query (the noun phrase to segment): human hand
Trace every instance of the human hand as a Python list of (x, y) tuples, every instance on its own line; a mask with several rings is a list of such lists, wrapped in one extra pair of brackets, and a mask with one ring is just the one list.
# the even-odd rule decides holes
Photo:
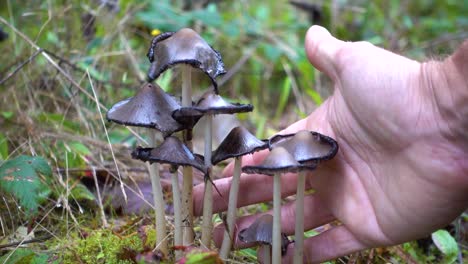
[[(392, 53), (365, 42), (343, 42), (332, 37), (324, 28), (312, 26), (306, 37), (306, 52), (312, 64), (331, 78), (335, 86), (334, 94), (308, 117), (292, 125), (281, 133), (290, 133), (304, 129), (316, 131), (335, 138), (341, 148), (335, 158), (322, 164), (307, 177), (307, 188), (314, 188), (317, 193), (305, 197), (305, 230), (309, 230), (338, 219), (342, 224), (304, 241), (304, 263), (319, 262), (371, 247), (396, 244), (419, 238), (447, 224), (468, 207), (468, 137), (466, 133), (468, 125), (468, 85), (449, 58), (443, 62), (420, 63)], [(262, 175), (242, 175), (238, 205), (242, 206), (272, 200), (272, 177)], [(294, 202), (282, 205), (282, 231), (289, 235), (293, 234), (295, 217)], [(296, 174), (287, 174), (282, 177), (282, 193), (284, 198), (296, 192)], [(202, 209), (203, 186), (197, 186), (194, 191), (194, 212), (199, 215)], [(214, 181), (224, 198), (228, 196), (231, 177)], [(244, 157), (242, 165), (257, 164), (263, 160), (267, 151)], [(240, 217), (237, 222), (237, 231), (249, 226), (258, 215)], [(226, 202), (216, 194), (214, 206), (214, 212), (226, 211)], [(215, 241), (219, 244), (222, 239), (222, 227), (215, 230)], [(292, 263), (292, 243), (287, 255), (283, 259), (284, 263)], [(235, 247), (244, 247), (248, 245), (236, 240)], [(225, 171), (230, 174), (231, 166)]]

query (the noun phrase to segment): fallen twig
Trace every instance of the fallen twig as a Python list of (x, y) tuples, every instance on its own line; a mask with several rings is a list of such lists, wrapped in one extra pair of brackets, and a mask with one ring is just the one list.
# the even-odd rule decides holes
[(45, 241), (51, 238), (53, 236), (51, 235), (44, 235), (46, 236), (31, 239), (29, 240), (13, 242), (11, 243), (0, 245), (0, 249), (8, 248), (12, 247), (16, 247), (20, 245), (28, 244), (32, 243), (41, 242)]

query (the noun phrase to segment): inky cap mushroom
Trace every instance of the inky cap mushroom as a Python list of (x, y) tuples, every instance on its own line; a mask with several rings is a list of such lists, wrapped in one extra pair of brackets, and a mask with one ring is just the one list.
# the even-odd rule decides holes
[(177, 131), (185, 129), (187, 127), (172, 118), (171, 113), (175, 110), (180, 108), (179, 103), (170, 95), (166, 93), (156, 84), (147, 83), (141, 88), (135, 96), (116, 103), (107, 113), (107, 119), (116, 123), (128, 126), (137, 126), (154, 128), (162, 132), (165, 137)]
[(322, 160), (328, 160), (334, 157), (338, 150), (338, 144), (334, 139), (316, 132), (303, 130), (293, 134), (281, 135), (277, 135), (270, 139), (270, 148), (284, 147), (299, 163), (305, 163), (316, 162)]
[(199, 99), (195, 106), (191, 107), (183, 107), (174, 111), (172, 115), (174, 119), (182, 123), (187, 124), (192, 124), (196, 123), (195, 121), (205, 114), (231, 114), (238, 113), (249, 112), (253, 110), (253, 106), (249, 104), (230, 103), (226, 101), (219, 95), (212, 91), (208, 91)]
[(239, 126), (232, 129), (214, 152), (212, 156), (212, 164), (214, 165), (224, 160), (229, 158), (238, 157), (258, 151), (267, 148), (268, 144), (264, 141), (258, 139), (242, 126)]
[(160, 34), (153, 39), (149, 50), (147, 56), (149, 60), (152, 64), (148, 73), (148, 77), (150, 81), (156, 79), (163, 72), (174, 65), (182, 63), (189, 64), (193, 67), (201, 69), (204, 73), (208, 75), (212, 82), (217, 93), (217, 86), (215, 78), (220, 75), (226, 73), (220, 53), (215, 50), (199, 35), (193, 29), (185, 28), (175, 32), (171, 32)]
[(203, 157), (199, 155), (193, 153), (176, 137), (171, 136), (166, 138), (162, 144), (155, 148), (147, 148), (137, 147), (137, 149), (132, 152), (132, 157), (139, 160), (173, 165), (178, 166), (191, 166), (199, 170), (205, 174), (207, 173), (207, 168), (205, 167)]
[(280, 173), (297, 172), (303, 170), (313, 170), (316, 166), (315, 164), (305, 165), (299, 163), (295, 159), (284, 147), (274, 147), (262, 163), (258, 165), (254, 166), (246, 166), (242, 168), (243, 172), (251, 174), (259, 174), (272, 175), (276, 173)]
[[(273, 220), (273, 216), (269, 214), (265, 214), (254, 220), (256, 221), (246, 229), (241, 230), (238, 235), (239, 240), (245, 243), (258, 243), (272, 245), (272, 234)], [(282, 232), (281, 250), (283, 255), (285, 254), (288, 246), (291, 242), (286, 235)]]

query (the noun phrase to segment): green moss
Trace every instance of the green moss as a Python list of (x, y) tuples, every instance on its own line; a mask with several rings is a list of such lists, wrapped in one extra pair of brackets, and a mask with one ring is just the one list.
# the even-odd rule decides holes
[(156, 228), (155, 230), (154, 226), (146, 226), (145, 231), (146, 234), (146, 238), (144, 242), (144, 246), (148, 248), (154, 248), (156, 245)]
[(78, 258), (84, 263), (117, 263), (119, 264), (134, 263), (134, 259), (137, 253), (143, 251), (143, 244), (137, 233), (126, 236), (120, 236), (115, 234), (110, 230), (94, 230), (96, 231), (90, 231), (90, 235), (85, 238), (80, 238), (76, 235), (72, 245), (64, 254), (63, 259), (64, 263), (78, 263)]

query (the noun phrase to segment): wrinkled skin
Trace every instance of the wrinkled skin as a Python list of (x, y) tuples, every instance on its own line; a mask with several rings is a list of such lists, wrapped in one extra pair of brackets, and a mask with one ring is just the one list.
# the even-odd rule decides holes
[[(313, 26), (308, 31), (305, 44), (308, 57), (313, 65), (334, 81), (334, 93), (311, 115), (285, 129), (282, 133), (289, 133), (304, 129), (313, 130), (335, 138), (341, 147), (334, 159), (323, 164), (307, 178), (307, 187), (317, 189), (316, 193), (305, 197), (305, 230), (311, 229), (338, 219), (342, 224), (305, 241), (304, 263), (318, 262), (334, 258), (367, 248), (396, 244), (419, 238), (449, 223), (468, 207), (468, 85), (466, 67), (456, 67), (452, 56), (441, 62), (420, 63), (384, 50), (365, 42), (343, 42), (332, 37), (324, 28)], [(242, 175), (238, 205), (241, 206), (271, 200), (272, 190), (272, 178), (261, 175)], [(282, 206), (282, 230), (288, 234), (294, 234), (294, 202)], [(215, 197), (215, 211), (226, 211), (230, 178), (224, 178), (215, 182), (225, 198)], [(294, 194), (296, 190), (295, 174), (288, 174), (283, 177), (282, 193), (284, 197)], [(244, 157), (244, 164), (258, 164), (267, 155), (266, 151)], [(200, 214), (203, 186), (197, 186), (194, 193), (195, 213)], [(246, 228), (257, 216), (243, 216), (237, 222), (238, 231)], [(288, 253), (283, 259), (283, 263), (292, 263), (293, 247), (291, 243)], [(221, 226), (215, 230), (215, 242), (220, 243), (223, 231)], [(468, 42), (464, 42), (463, 52), (468, 52)], [(228, 176), (232, 171), (232, 166), (228, 166), (225, 172)], [(237, 241), (236, 247), (249, 246)]]

